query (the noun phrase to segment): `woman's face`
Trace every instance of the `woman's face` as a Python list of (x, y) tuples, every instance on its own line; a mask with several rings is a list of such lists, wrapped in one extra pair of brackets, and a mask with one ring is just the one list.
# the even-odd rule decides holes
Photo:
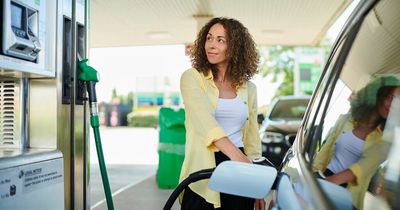
[(388, 117), (389, 112), (394, 96), (400, 96), (400, 87), (396, 87), (398, 88), (393, 89), (390, 94), (389, 94), (384, 98), (382, 102), (380, 102), (380, 106), (378, 108), (378, 112), (381, 117), (385, 119)]
[(205, 45), (205, 49), (207, 57), (209, 63), (214, 64), (218, 66), (225, 66), (226, 68), (227, 62), (227, 55), (226, 57), (228, 45), (227, 44), (227, 38), (224, 26), (218, 23), (211, 27), (207, 35)]

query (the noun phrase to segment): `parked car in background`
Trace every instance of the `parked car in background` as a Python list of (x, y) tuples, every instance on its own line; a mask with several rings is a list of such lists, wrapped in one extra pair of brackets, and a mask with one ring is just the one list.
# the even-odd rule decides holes
[(262, 152), (263, 156), (269, 159), (275, 166), (279, 166), (281, 164), (282, 160), (288, 149), (294, 142), (297, 132), (300, 126), (305, 112), (311, 96), (280, 96), (272, 102), (268, 112), (260, 127), (259, 131), (262, 144)]

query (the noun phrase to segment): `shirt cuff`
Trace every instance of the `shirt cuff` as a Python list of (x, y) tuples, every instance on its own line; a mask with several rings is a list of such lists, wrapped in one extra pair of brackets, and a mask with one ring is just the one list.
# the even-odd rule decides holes
[(216, 127), (212, 129), (207, 133), (207, 140), (206, 144), (209, 149), (214, 152), (218, 152), (219, 150), (213, 143), (214, 141), (227, 136), (224, 131), (221, 127)]
[(354, 182), (357, 186), (358, 183), (358, 179), (362, 176), (362, 169), (360, 165), (358, 164), (353, 164), (350, 168), (349, 166), (349, 170), (354, 174), (356, 178)]

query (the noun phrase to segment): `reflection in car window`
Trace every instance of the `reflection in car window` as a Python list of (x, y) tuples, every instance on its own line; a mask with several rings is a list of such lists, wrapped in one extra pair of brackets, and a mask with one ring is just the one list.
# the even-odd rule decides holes
[[(316, 148), (316, 155), (313, 161), (314, 170), (319, 169), (319, 156), (331, 156), (324, 150), (328, 141), (324, 142), (336, 128), (340, 132), (338, 136), (343, 136), (343, 141), (349, 141), (356, 138), (355, 129), (360, 127), (360, 123), (354, 121), (348, 113), (347, 119), (344, 114), (348, 112), (352, 98), (352, 94), (360, 90), (376, 78), (393, 76), (399, 78), (400, 68), (400, 54), (398, 50), (400, 46), (399, 40), (400, 36), (400, 14), (398, 10), (400, 6), (400, 1), (392, 0), (381, 0), (366, 17), (354, 42), (341, 73), (340, 78), (334, 87), (332, 97), (329, 102), (325, 118), (308, 124), (307, 129), (320, 124), (319, 122), (324, 122), (322, 132), (321, 139), (312, 139), (316, 141), (321, 141), (322, 146)], [(375, 101), (375, 103), (391, 103), (390, 113), (385, 123), (381, 124), (362, 138), (363, 144), (359, 147), (362, 154), (347, 168), (355, 177), (355, 181), (346, 182), (345, 188), (351, 192), (353, 205), (358, 209), (382, 209), (386, 206), (395, 209), (400, 209), (400, 202), (398, 198), (400, 190), (400, 148), (399, 144), (400, 128), (400, 108), (393, 109), (398, 97), (393, 89), (387, 96)], [(332, 146), (332, 157), (339, 149), (338, 139)], [(372, 98), (377, 97), (379, 91), (383, 90), (379, 88), (368, 92)], [(380, 86), (390, 86), (385, 79), (381, 81)], [(355, 137), (344, 137), (343, 132), (351, 134), (352, 133)], [(367, 202), (366, 197), (374, 202)], [(332, 173), (337, 175), (342, 171)], [(331, 175), (327, 175), (329, 181)], [(387, 153), (391, 154), (386, 158)]]
[(393, 209), (399, 209), (400, 207), (399, 194), (398, 196), (400, 185), (399, 181), (400, 163), (400, 143), (399, 139), (400, 133), (400, 112), (397, 110), (400, 110), (400, 96), (398, 93), (393, 100), (391, 107), (391, 112), (390, 112), (387, 120), (383, 138), (387, 142), (391, 143), (391, 149), (388, 155), (388, 161), (384, 163), (374, 178), (375, 178), (371, 183), (369, 191), (376, 197), (383, 197), (387, 202), (386, 204), (390, 203)]
[(303, 117), (308, 104), (308, 99), (295, 99), (291, 100), (282, 100), (278, 101), (271, 113), (270, 115), (270, 119), (273, 120), (282, 120), (280, 119), (287, 120), (302, 120)]
[(351, 91), (343, 82), (339, 79), (334, 90), (327, 112), (326, 117), (325, 115), (324, 126), (322, 132), (321, 141), (325, 140), (329, 131), (329, 127), (330, 128), (336, 123), (338, 116), (339, 116), (348, 112), (350, 107)]
[(326, 104), (328, 94), (326, 94), (327, 89), (329, 89), (333, 82), (331, 77), (333, 68), (338, 57), (345, 42), (346, 39), (343, 39), (340, 43), (336, 50), (334, 55), (333, 55), (325, 68), (325, 72), (321, 75), (325, 75), (321, 80), (314, 94), (313, 99), (310, 104), (306, 119), (304, 123), (305, 126), (302, 138), (303, 142), (301, 142), (303, 146), (303, 152), (306, 156), (306, 160), (312, 159), (312, 157), (315, 151), (310, 151), (310, 146), (313, 142), (311, 141), (319, 141), (319, 139), (311, 139), (314, 135), (313, 133), (315, 129), (319, 124), (322, 113), (321, 107), (324, 107), (324, 104)]
[[(352, 193), (353, 205), (358, 209), (362, 209), (364, 196), (373, 175), (378, 169), (379, 165), (383, 163), (388, 150), (388, 144), (383, 141), (383, 132), (393, 98), (393, 94), (400, 93), (400, 78), (389, 75), (385, 75), (373, 79), (364, 87), (357, 91), (351, 101), (350, 111), (344, 114), (339, 115), (335, 115), (337, 119), (334, 126), (330, 127), (324, 144), (314, 160), (313, 167), (315, 171), (318, 171), (325, 176), (328, 181), (344, 186)], [(340, 102), (331, 99), (329, 106), (338, 107)], [(335, 89), (344, 87), (341, 85), (336, 85)], [(328, 129), (325, 125), (323, 129)]]

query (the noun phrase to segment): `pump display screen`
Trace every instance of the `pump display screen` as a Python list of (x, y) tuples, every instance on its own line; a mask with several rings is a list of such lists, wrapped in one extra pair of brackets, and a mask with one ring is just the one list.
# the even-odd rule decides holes
[(13, 4), (11, 4), (11, 25), (19, 29), (23, 29), (22, 26), (22, 22), (23, 8), (17, 5)]
[[(39, 15), (39, 11), (30, 7), (32, 1), (23, 0), (22, 2), (30, 3), (27, 5), (19, 3), (21, 0), (0, 0), (0, 4), (5, 13), (0, 13), (0, 17), (4, 16), (4, 19), (0, 27), (3, 31), (0, 37), (2, 47), (2, 51), (5, 55), (22, 59), (33, 62), (38, 63), (37, 57), (38, 58), (41, 48), (41, 44), (38, 37), (39, 31), (39, 24), (41, 24)], [(40, 0), (35, 0), (36, 6), (39, 6)]]

